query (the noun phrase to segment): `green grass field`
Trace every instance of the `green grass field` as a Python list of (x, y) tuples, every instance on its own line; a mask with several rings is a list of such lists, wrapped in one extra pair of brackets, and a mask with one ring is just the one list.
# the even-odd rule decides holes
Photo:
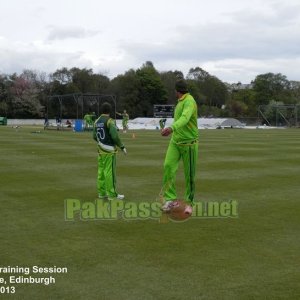
[[(18, 284), (14, 295), (0, 295), (0, 298), (15, 299), (249, 299), (300, 299), (299, 270), (300, 241), (299, 237), (300, 209), (300, 130), (200, 130), (200, 141), (196, 201), (238, 201), (239, 218), (194, 218), (182, 223), (160, 224), (157, 219), (141, 220), (124, 220), (64, 221), (64, 199), (71, 198), (92, 202), (96, 196), (97, 151), (89, 132), (79, 133), (63, 131), (45, 131), (37, 127), (24, 127), (17, 130), (10, 127), (0, 127), (1, 156), (0, 197), (1, 212), (0, 227), (0, 267), (13, 266), (68, 267), (68, 274), (55, 274), (56, 283), (48, 286), (42, 285)], [(120, 134), (128, 150), (128, 155), (118, 154), (117, 168), (119, 192), (126, 194), (126, 200), (136, 202), (155, 201), (161, 189), (163, 162), (168, 140), (160, 136), (158, 131), (134, 131), (136, 138), (132, 138), (132, 132)], [(177, 179), (180, 198), (184, 191), (183, 166), (179, 167)], [(8, 278), (7, 274), (0, 274), (0, 278)]]

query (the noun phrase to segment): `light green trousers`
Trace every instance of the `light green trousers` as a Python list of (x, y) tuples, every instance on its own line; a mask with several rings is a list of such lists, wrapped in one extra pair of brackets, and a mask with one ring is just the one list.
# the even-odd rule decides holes
[(97, 184), (98, 194), (101, 196), (115, 197), (117, 196), (116, 187), (116, 154), (114, 153), (107, 153), (109, 154), (103, 153), (99, 153), (98, 158), (98, 171)]
[(182, 159), (183, 161), (185, 180), (185, 193), (184, 197), (187, 202), (193, 203), (194, 199), (195, 189), (195, 179), (196, 167), (198, 155), (198, 141), (192, 144), (178, 145), (171, 141), (168, 147), (165, 159), (164, 166), (163, 186), (164, 192), (164, 200), (173, 200), (177, 199), (177, 195), (175, 186), (176, 174), (180, 160)]

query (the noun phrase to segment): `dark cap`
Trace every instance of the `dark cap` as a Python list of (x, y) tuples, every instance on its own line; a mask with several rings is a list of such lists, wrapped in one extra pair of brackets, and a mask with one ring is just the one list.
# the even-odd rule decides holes
[(177, 80), (175, 84), (175, 88), (177, 92), (183, 93), (187, 93), (188, 91), (188, 89), (186, 81), (183, 79), (179, 79), (181, 80)]
[(107, 102), (104, 102), (101, 106), (101, 112), (104, 114), (110, 114), (112, 109), (111, 104)]

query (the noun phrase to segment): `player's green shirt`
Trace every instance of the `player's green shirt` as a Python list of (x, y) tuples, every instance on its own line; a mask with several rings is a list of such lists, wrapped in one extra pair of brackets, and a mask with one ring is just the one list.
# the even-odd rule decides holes
[(197, 110), (197, 106), (196, 102), (192, 96), (188, 92), (179, 99), (177, 104), (175, 108), (174, 117), (174, 122), (171, 126), (172, 130), (173, 130), (172, 139), (175, 143), (186, 143), (194, 141), (198, 139), (198, 132), (197, 117), (198, 115)]
[(86, 114), (84, 117), (84, 119), (87, 125), (91, 125), (92, 127), (93, 123), (93, 115)]
[(97, 141), (99, 150), (101, 150), (105, 152), (112, 152), (116, 151), (116, 145), (120, 148), (124, 147), (118, 135), (117, 129), (115, 123), (115, 121), (107, 115), (103, 114), (95, 121), (94, 125), (93, 134), (93, 138)]
[(129, 118), (129, 115), (127, 113), (123, 113), (122, 116), (124, 121), (127, 122), (128, 122)]

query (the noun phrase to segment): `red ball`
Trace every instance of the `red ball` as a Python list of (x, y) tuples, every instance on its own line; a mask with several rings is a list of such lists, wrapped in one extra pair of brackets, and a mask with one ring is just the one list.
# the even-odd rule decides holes
[(183, 200), (176, 200), (172, 202), (172, 206), (170, 212), (168, 212), (168, 214), (169, 218), (175, 221), (183, 221), (191, 217), (193, 209), (192, 210), (192, 206), (187, 203)]

